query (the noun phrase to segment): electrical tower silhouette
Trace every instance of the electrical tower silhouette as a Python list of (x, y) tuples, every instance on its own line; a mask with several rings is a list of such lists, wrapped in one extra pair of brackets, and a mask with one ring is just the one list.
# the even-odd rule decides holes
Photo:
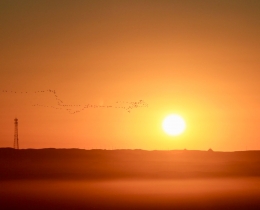
[(15, 125), (14, 134), (14, 149), (19, 149), (18, 134), (18, 120), (16, 117), (14, 120), (14, 127)]

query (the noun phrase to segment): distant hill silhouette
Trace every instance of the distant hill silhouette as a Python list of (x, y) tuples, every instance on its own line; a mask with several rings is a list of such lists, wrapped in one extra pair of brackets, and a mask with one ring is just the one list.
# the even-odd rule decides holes
[(27, 179), (120, 179), (124, 178), (131, 179), (173, 179), (213, 177), (240, 177), (249, 176), (260, 177), (260, 151), (219, 152), (197, 151), (193, 150), (159, 151), (131, 150), (93, 150), (71, 149), (56, 149), (52, 148), (44, 149), (25, 149), (17, 150), (10, 148), (0, 148), (0, 180)]

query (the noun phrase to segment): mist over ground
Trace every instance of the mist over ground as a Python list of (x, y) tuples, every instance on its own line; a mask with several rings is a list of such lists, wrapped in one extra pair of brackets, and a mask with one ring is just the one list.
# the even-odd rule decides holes
[(155, 151), (133, 150), (91, 150), (69, 149), (32, 149), (16, 150), (9, 148), (0, 148), (0, 179), (1, 185), (0, 194), (2, 206), (6, 209), (22, 207), (22, 208), (53, 209), (160, 209), (210, 209), (228, 208), (247, 209), (260, 207), (259, 197), (260, 193), (260, 151), (221, 152), (205, 151)]

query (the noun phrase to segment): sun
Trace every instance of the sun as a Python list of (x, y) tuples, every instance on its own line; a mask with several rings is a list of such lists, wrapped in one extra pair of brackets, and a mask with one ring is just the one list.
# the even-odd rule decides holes
[(184, 131), (186, 128), (186, 124), (184, 120), (181, 116), (174, 114), (166, 117), (163, 121), (162, 126), (164, 131), (169, 135), (175, 136), (179, 135), (184, 132)]

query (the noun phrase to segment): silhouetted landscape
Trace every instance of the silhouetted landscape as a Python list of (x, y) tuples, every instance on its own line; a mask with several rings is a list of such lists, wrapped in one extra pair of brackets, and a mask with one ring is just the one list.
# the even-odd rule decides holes
[(258, 199), (260, 192), (260, 151), (248, 151), (226, 152), (180, 150), (172, 151), (119, 150), (48, 149), (27, 149), (17, 150), (10, 148), (0, 148), (0, 169), (1, 187), (0, 194), (4, 208), (10, 208), (23, 207), (27, 208), (33, 205), (38, 208), (72, 209), (107, 209), (124, 208), (157, 209), (164, 208), (201, 209), (231, 207), (248, 209), (260, 206)]
[(0, 174), (1, 180), (12, 179), (86, 179), (174, 179), (191, 178), (234, 177), (260, 177), (260, 151), (219, 152), (205, 151), (156, 151), (134, 150), (93, 150), (71, 149), (32, 149), (16, 150), (9, 148), (2, 148), (0, 151)]

